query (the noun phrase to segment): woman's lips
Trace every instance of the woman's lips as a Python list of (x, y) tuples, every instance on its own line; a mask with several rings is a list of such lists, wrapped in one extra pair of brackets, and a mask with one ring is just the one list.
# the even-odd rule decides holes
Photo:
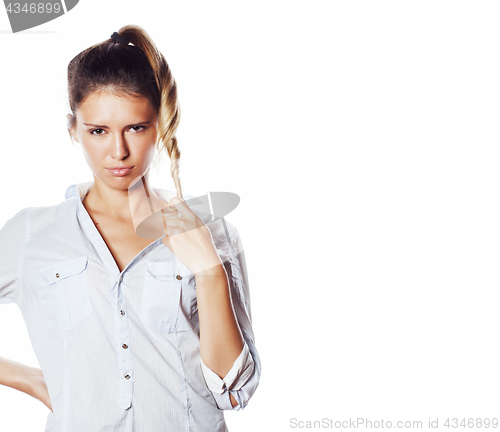
[(113, 169), (106, 168), (109, 172), (115, 176), (119, 176), (119, 177), (127, 175), (132, 169), (134, 167), (129, 167), (131, 168)]

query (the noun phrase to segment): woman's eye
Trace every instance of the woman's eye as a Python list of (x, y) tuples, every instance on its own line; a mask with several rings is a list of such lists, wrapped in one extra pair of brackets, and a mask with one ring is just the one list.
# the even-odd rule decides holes
[[(144, 129), (146, 128), (143, 126), (134, 126), (130, 128), (136, 132), (139, 132)], [(138, 130), (136, 128), (142, 128)]]
[(99, 131), (104, 132), (104, 130), (102, 129), (95, 129), (93, 130), (89, 133), (96, 135), (102, 135), (102, 133), (93, 133)]

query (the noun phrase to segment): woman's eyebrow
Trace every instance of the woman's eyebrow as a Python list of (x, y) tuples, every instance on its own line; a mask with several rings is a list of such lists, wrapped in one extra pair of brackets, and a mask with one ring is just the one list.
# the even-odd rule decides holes
[[(143, 122), (138, 122), (124, 126), (127, 128), (133, 126), (134, 126), (151, 123), (151, 121), (141, 121)], [(99, 128), (110, 128), (107, 126), (103, 125), (99, 125), (88, 123), (83, 123), (84, 125)]]

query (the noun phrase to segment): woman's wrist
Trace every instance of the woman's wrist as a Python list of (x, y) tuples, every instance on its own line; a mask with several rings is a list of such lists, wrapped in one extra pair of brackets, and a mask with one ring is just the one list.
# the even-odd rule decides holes
[(222, 278), (228, 278), (224, 267), (222, 263), (211, 267), (194, 273), (195, 279), (197, 283), (205, 281), (209, 281), (211, 280), (216, 281)]

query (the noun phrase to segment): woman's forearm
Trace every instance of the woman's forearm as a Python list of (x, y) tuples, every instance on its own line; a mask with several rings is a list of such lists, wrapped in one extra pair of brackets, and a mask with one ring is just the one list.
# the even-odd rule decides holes
[(23, 392), (28, 393), (29, 390), (27, 382), (27, 374), (29, 367), (15, 361), (0, 357), (0, 384), (10, 387)]
[[(217, 374), (220, 378), (224, 378), (231, 368), (243, 349), (244, 343), (232, 306), (227, 274), (222, 264), (195, 276), (199, 319), (200, 325), (200, 356), (207, 367)], [(237, 404), (235, 399), (230, 395), (233, 407)]]

